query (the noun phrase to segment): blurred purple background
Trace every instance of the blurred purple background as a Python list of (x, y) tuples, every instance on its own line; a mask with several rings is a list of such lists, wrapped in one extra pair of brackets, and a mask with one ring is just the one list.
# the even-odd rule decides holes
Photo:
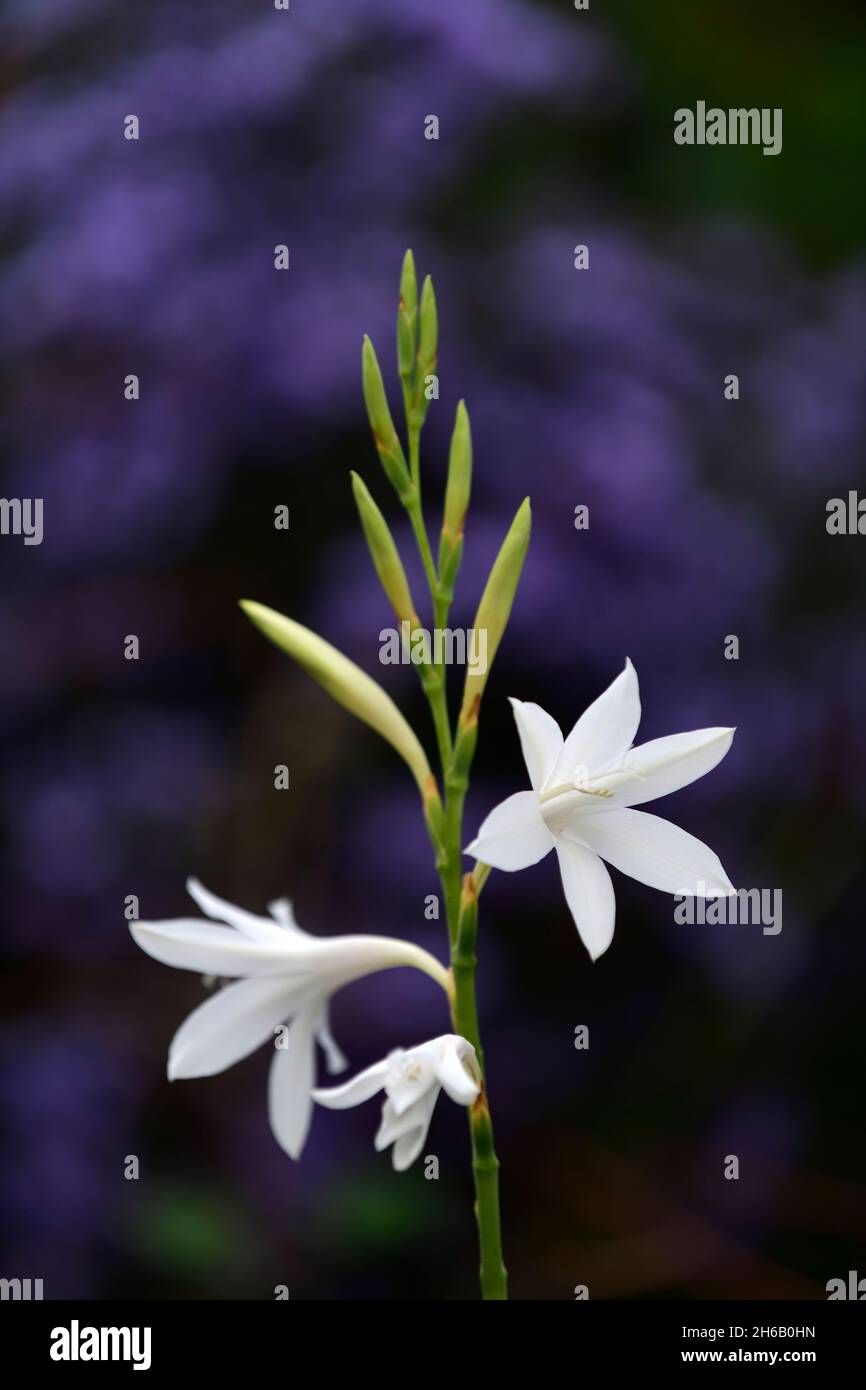
[[(641, 679), (644, 738), (719, 723), (739, 730), (720, 770), (657, 809), (713, 845), (737, 885), (784, 890), (784, 927), (676, 925), (670, 899), (618, 877), (615, 943), (594, 968), (576, 938), (552, 863), (489, 882), (481, 910), (481, 1012), (503, 1177), (506, 1253), (516, 1298), (568, 1298), (580, 1282), (596, 1297), (823, 1297), (826, 1280), (861, 1266), (866, 1217), (860, 1092), (866, 759), (863, 537), (826, 534), (826, 502), (863, 482), (866, 268), (850, 202), (864, 15), (831, 1), (816, 40), (812, 6), (619, 6), (616, 17), (524, 0), (398, 0), (212, 3), (13, 0), (4, 16), (0, 134), (3, 496), (44, 498), (43, 545), (1, 537), (5, 993), (1, 1027), (3, 1275), (45, 1279), (45, 1297), (270, 1298), (277, 1283), (299, 1298), (473, 1298), (476, 1265), (464, 1116), (441, 1104), (426, 1148), (442, 1161), (438, 1183), (372, 1153), (375, 1107), (317, 1116), (300, 1165), (280, 1153), (266, 1125), (264, 1053), (212, 1080), (167, 1085), (164, 1060), (172, 1032), (202, 996), (198, 978), (150, 962), (129, 941), (122, 902), (134, 892), (146, 917), (187, 915), (186, 874), (254, 910), (287, 893), (310, 932), (394, 932), (444, 955), (444, 925), (423, 918), (436, 875), (405, 769), (249, 628), (235, 600), (256, 597), (315, 627), (383, 681), (433, 748), (412, 669), (378, 666), (379, 631), (391, 621), (356, 526), (347, 470), (363, 473), (409, 553), (409, 541), (368, 439), (360, 387), (360, 336), (371, 333), (391, 384), (397, 275), (408, 244), (440, 301), (440, 392), (423, 435), (428, 524), (435, 532), (455, 402), (467, 398), (475, 443), (475, 487), (454, 621), (467, 626), (501, 537), (523, 495), (532, 495), (535, 529), (517, 606), (488, 688), (466, 828), (525, 779), (506, 696), (538, 700), (567, 726), (631, 656)], [(442, 1008), (428, 980), (387, 975), (355, 985), (335, 1001), (335, 1031), (355, 1068), (444, 1029)], [(784, 149), (682, 149), (672, 143), (673, 109), (700, 100), (785, 108)], [(274, 764), (290, 766), (291, 791), (273, 790)], [(291, 271), (274, 272), (275, 244), (290, 246)], [(590, 246), (590, 271), (573, 269), (575, 244)], [(141, 400), (124, 400), (126, 374), (141, 376)], [(729, 1153), (740, 1155), (740, 1182), (721, 1177)], [(574, 1051), (576, 1025), (590, 1026), (590, 1051)], [(276, 505), (291, 508), (290, 531), (273, 529)], [(122, 139), (128, 113), (140, 117), (141, 139)], [(129, 633), (140, 636), (140, 661), (122, 657)], [(440, 140), (424, 140), (426, 115), (439, 115)], [(729, 372), (740, 376), (740, 400), (722, 396)], [(740, 661), (723, 659), (728, 634), (740, 637)], [(590, 507), (590, 530), (574, 530), (576, 505)], [(128, 1154), (140, 1156), (140, 1180), (123, 1179)]]

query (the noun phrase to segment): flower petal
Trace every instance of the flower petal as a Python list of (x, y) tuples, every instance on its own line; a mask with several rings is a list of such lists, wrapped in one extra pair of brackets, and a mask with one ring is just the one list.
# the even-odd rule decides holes
[(272, 947), (256, 941), (225, 926), (219, 926), (196, 919), (173, 919), (156, 922), (133, 922), (129, 923), (131, 936), (145, 952), (162, 963), (178, 968), (192, 970), (200, 974), (228, 977), (264, 976), (285, 972), (292, 964), (286, 960), (285, 947), (278, 944), (284, 937), (281, 933)]
[(346, 1109), (362, 1103), (369, 1099), (383, 1088), (389, 1069), (390, 1061), (386, 1058), (362, 1071), (349, 1081), (340, 1086), (325, 1088), (316, 1088), (313, 1092), (314, 1100), (327, 1108), (336, 1109)]
[(578, 769), (598, 769), (612, 761), (620, 762), (633, 741), (640, 721), (641, 711), (637, 675), (630, 660), (626, 659), (625, 668), (610, 685), (583, 713), (567, 737), (548, 781), (550, 787), (571, 781)]
[[(417, 1128), (417, 1119), (411, 1106), (406, 1112), (398, 1115), (389, 1096), (384, 1102), (382, 1108), (379, 1127), (374, 1139), (374, 1147), (379, 1153), (402, 1134)], [(419, 1104), (417, 1100), (412, 1106)]]
[(420, 1095), (411, 1105), (401, 1112), (396, 1111), (391, 1097), (387, 1097), (382, 1106), (380, 1122), (374, 1141), (375, 1151), (380, 1152), (404, 1134), (415, 1131), (423, 1122), (423, 1111), (432, 1098), (434, 1106), (440, 1088), (436, 1085)]
[(598, 856), (575, 842), (557, 839), (557, 853), (565, 896), (579, 934), (592, 959), (596, 960), (608, 949), (614, 933), (615, 913), (615, 897), (610, 875)]
[(656, 739), (629, 750), (623, 762), (623, 772), (632, 774), (616, 789), (615, 798), (620, 805), (635, 806), (669, 794), (693, 782), (711, 771), (729, 751), (735, 729), (718, 727), (698, 730)]
[(438, 1091), (439, 1087), (436, 1077), (436, 1068), (439, 1058), (438, 1039), (434, 1044), (429, 1043), (397, 1053), (391, 1057), (392, 1069), (386, 1085), (388, 1101), (395, 1115), (400, 1116), (408, 1111), (432, 1088)]
[(218, 990), (190, 1014), (175, 1034), (169, 1049), (168, 1074), (170, 1080), (214, 1075), (246, 1057), (270, 1038), (273, 1042), (274, 1028), (288, 1017), (300, 991), (283, 978), (241, 980)]
[(708, 897), (731, 894), (735, 892), (716, 854), (700, 840), (665, 819), (637, 810), (614, 807), (592, 815), (586, 814), (574, 823), (572, 833), (604, 859), (622, 872), (648, 886), (677, 895)]
[(402, 1135), (395, 1141), (392, 1151), (392, 1164), (395, 1171), (399, 1172), (406, 1171), (418, 1157), (424, 1145), (429, 1129), (429, 1120), (427, 1126), (419, 1126), (414, 1130)]
[(318, 1004), (312, 1004), (296, 1017), (289, 1030), (286, 1048), (276, 1049), (269, 1073), (268, 1090), (268, 1103), (270, 1124), (277, 1142), (291, 1157), (297, 1159), (302, 1152), (309, 1130), (312, 1108), (312, 1090), (315, 1077), (315, 1059), (313, 1033)]
[(186, 884), (187, 891), (205, 915), (215, 920), (229, 925), (251, 939), (265, 943), (272, 942), (277, 932), (275, 924), (267, 918), (260, 917), (222, 899), (205, 888), (199, 880), (189, 877)]
[(537, 704), (511, 698), (511, 704), (531, 785), (536, 792), (542, 789), (548, 776), (552, 771), (563, 745), (563, 736), (555, 719)]
[(374, 1143), (377, 1153), (393, 1143), (392, 1163), (396, 1171), (403, 1171), (409, 1167), (421, 1151), (427, 1136), (440, 1089), (436, 1084), (426, 1092), (407, 1110), (401, 1115), (396, 1114), (389, 1099), (383, 1106), (381, 1121)]
[(465, 853), (494, 868), (506, 871), (516, 871), (536, 863), (554, 847), (554, 839), (544, 822), (536, 792), (527, 791), (514, 794), (494, 808), (484, 820), (475, 839), (467, 846)]
[(436, 1066), (436, 1076), (450, 1098), (458, 1104), (466, 1106), (473, 1104), (480, 1092), (480, 1086), (467, 1071), (464, 1059), (475, 1059), (475, 1050), (467, 1040), (457, 1035), (448, 1035), (445, 1040), (440, 1058)]

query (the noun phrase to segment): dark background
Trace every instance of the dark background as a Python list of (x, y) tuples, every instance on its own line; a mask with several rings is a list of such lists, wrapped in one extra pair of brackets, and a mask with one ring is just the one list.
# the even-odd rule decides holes
[[(464, 1115), (441, 1102), (426, 1149), (442, 1161), (438, 1183), (372, 1152), (376, 1106), (317, 1116), (299, 1165), (279, 1151), (266, 1123), (266, 1051), (212, 1080), (167, 1084), (164, 1059), (173, 1031), (202, 995), (198, 977), (150, 962), (129, 941), (122, 901), (134, 892), (146, 917), (187, 915), (186, 874), (251, 909), (287, 892), (308, 931), (396, 933), (444, 954), (444, 924), (424, 921), (424, 898), (438, 887), (411, 780), (389, 748), (336, 707), (247, 624), (235, 600), (256, 597), (316, 628), (384, 682), (434, 750), (413, 670), (378, 665), (378, 630), (391, 622), (356, 526), (347, 470), (360, 469), (410, 552), (368, 436), (360, 390), (360, 336), (369, 331), (393, 383), (393, 318), (401, 255), (408, 244), (439, 293), (441, 392), (424, 435), (428, 523), (435, 532), (453, 408), (465, 395), (475, 435), (475, 486), (455, 620), (467, 626), (500, 538), (523, 495), (532, 495), (535, 530), (513, 619), (489, 683), (466, 829), (526, 780), (506, 696), (539, 701), (567, 727), (631, 656), (642, 680), (643, 739), (706, 725), (738, 725), (732, 752), (715, 774), (655, 808), (713, 845), (737, 886), (784, 890), (784, 927), (676, 925), (670, 899), (615, 875), (619, 916), (612, 949), (593, 967), (575, 935), (553, 862), (490, 881), (481, 904), (481, 1013), (503, 1177), (503, 1225), (514, 1297), (564, 1299), (585, 1282), (593, 1298), (823, 1298), (827, 1279), (866, 1269), (862, 1117), (863, 835), (866, 804), (864, 538), (826, 535), (826, 502), (863, 482), (866, 274), (854, 196), (864, 119), (864, 14), (856, 5), (594, 3), (580, 14), (565, 0), (294, 0), (287, 14), (262, 1), (112, 0), (7, 4), (0, 63), (2, 495), (45, 498), (44, 544), (0, 539), (4, 987), (0, 1050), (3, 1276), (44, 1278), (46, 1297), (270, 1298), (281, 1283), (297, 1298), (474, 1298), (476, 1257)], [(335, 1001), (334, 1028), (355, 1069), (446, 1027), (437, 990), (403, 971), (359, 982)], [(784, 108), (784, 149), (676, 147), (673, 110), (707, 104)], [(290, 246), (291, 271), (273, 271), (273, 246)], [(291, 791), (273, 790), (274, 764), (290, 766)], [(573, 270), (575, 244), (590, 245), (590, 272)], [(122, 398), (128, 372), (141, 375), (141, 401)], [(126, 114), (140, 116), (140, 141), (121, 138)], [(725, 1155), (740, 1156), (740, 1181), (722, 1179)], [(276, 505), (291, 507), (290, 532), (273, 530)], [(440, 141), (423, 139), (425, 115), (440, 116)], [(741, 638), (739, 662), (722, 658), (728, 633)], [(740, 375), (740, 401), (722, 397), (729, 372)], [(574, 531), (577, 504), (590, 506), (590, 530)], [(139, 662), (122, 658), (129, 633), (142, 642)], [(127, 1154), (141, 1159), (139, 1182), (122, 1176)], [(580, 1023), (590, 1026), (589, 1052), (572, 1047)]]

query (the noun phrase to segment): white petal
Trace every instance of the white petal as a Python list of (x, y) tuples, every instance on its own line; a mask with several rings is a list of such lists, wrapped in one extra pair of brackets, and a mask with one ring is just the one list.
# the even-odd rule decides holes
[(635, 806), (669, 794), (693, 782), (708, 773), (719, 763), (729, 750), (735, 729), (718, 727), (692, 731), (653, 740), (630, 750), (624, 760), (623, 769), (626, 774), (631, 773), (616, 790), (616, 802), (626, 806)]
[(374, 1142), (377, 1153), (404, 1135), (422, 1129), (426, 1134), (441, 1088), (438, 1084), (433, 1084), (415, 1100), (411, 1106), (400, 1113), (394, 1106), (392, 1098), (388, 1096), (383, 1104), (380, 1123)]
[(450, 1035), (443, 1040), (445, 1044), (436, 1068), (437, 1078), (446, 1092), (456, 1103), (466, 1106), (473, 1104), (480, 1092), (480, 1087), (467, 1070), (464, 1060), (468, 1058), (475, 1059), (475, 1050), (467, 1040), (459, 1036)]
[(187, 890), (196, 903), (205, 914), (213, 919), (227, 924), (253, 940), (270, 943), (278, 932), (272, 921), (244, 910), (220, 898), (205, 888), (201, 882), (191, 876), (186, 883)]
[(292, 934), (280, 932), (286, 954), (285, 971), (304, 970), (314, 972), (322, 978), (326, 973), (331, 982), (328, 992), (332, 993), (337, 987), (381, 970), (402, 966), (411, 966), (429, 974), (440, 982), (445, 973), (442, 965), (423, 949), (400, 938), (365, 935), (339, 935), (318, 939), (306, 933)]
[(315, 1062), (313, 1032), (318, 1005), (312, 1005), (298, 1015), (290, 1027), (285, 1048), (275, 1050), (268, 1081), (268, 1103), (270, 1124), (277, 1142), (291, 1157), (297, 1159), (302, 1152), (309, 1129), (312, 1109), (312, 1090), (315, 1077)]
[(546, 711), (536, 704), (511, 698), (511, 704), (531, 785), (536, 792), (541, 790), (554, 767), (558, 756), (563, 746), (563, 737), (558, 724)]
[(620, 871), (648, 886), (677, 895), (710, 896), (728, 895), (735, 892), (716, 854), (700, 840), (666, 820), (644, 812), (625, 808), (613, 808), (591, 815), (585, 815), (575, 822), (574, 831), (584, 843)]
[(354, 1078), (339, 1086), (327, 1088), (316, 1088), (313, 1092), (314, 1100), (327, 1108), (336, 1109), (346, 1109), (362, 1103), (369, 1099), (383, 1088), (389, 1069), (389, 1059), (383, 1059), (357, 1074)]
[(565, 896), (581, 939), (594, 961), (609, 948), (614, 932), (615, 912), (615, 896), (609, 873), (597, 855), (574, 842), (558, 839), (557, 852)]
[(275, 1027), (288, 1017), (300, 991), (285, 980), (277, 979), (244, 979), (220, 989), (191, 1013), (175, 1034), (169, 1049), (168, 1070), (169, 1080), (215, 1075), (244, 1058), (269, 1039), (273, 1041)]
[(542, 817), (538, 797), (535, 792), (526, 791), (514, 794), (494, 808), (484, 820), (475, 839), (467, 846), (465, 853), (494, 868), (506, 871), (516, 871), (536, 863), (554, 847), (554, 840)]
[[(387, 1096), (394, 1113), (399, 1116), (411, 1109), (431, 1088), (439, 1089), (436, 1077), (436, 1063), (438, 1059), (438, 1052), (435, 1059), (424, 1059), (423, 1049), (411, 1049), (398, 1055), (397, 1064), (404, 1073), (395, 1077), (393, 1070), (386, 1085)], [(421, 1073), (408, 1080), (404, 1070), (407, 1064), (411, 1067), (418, 1066)]]
[(582, 714), (567, 738), (548, 781), (550, 787), (571, 781), (578, 769), (598, 769), (613, 761), (620, 762), (633, 741), (640, 721), (641, 711), (637, 676), (631, 661), (627, 659), (624, 670), (598, 698)]
[(434, 1085), (401, 1116), (396, 1115), (390, 1101), (386, 1101), (383, 1107), (381, 1123), (374, 1142), (378, 1153), (391, 1144), (395, 1144), (391, 1160), (396, 1171), (403, 1171), (411, 1165), (422, 1149), (428, 1133), (440, 1088)]
[(261, 976), (285, 972), (292, 964), (287, 960), (284, 947), (263, 945), (225, 926), (219, 926), (196, 919), (175, 919), (156, 922), (130, 922), (130, 932), (137, 944), (154, 959), (177, 968), (193, 970), (200, 974), (227, 977)]
[(418, 1157), (424, 1145), (430, 1124), (425, 1127), (418, 1127), (413, 1131), (401, 1136), (395, 1141), (392, 1153), (392, 1162), (394, 1170), (398, 1172), (406, 1171)]
[[(374, 1139), (374, 1146), (377, 1152), (381, 1152), (385, 1148), (403, 1133), (412, 1131), (417, 1128), (417, 1118), (412, 1107), (401, 1115), (396, 1112), (390, 1098), (386, 1098), (382, 1107), (379, 1127)], [(415, 1105), (420, 1104), (416, 1100)]]

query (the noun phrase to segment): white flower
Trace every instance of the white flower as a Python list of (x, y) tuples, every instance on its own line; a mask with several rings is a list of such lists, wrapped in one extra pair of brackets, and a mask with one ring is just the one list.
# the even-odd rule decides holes
[(380, 1127), (375, 1139), (375, 1147), (378, 1152), (393, 1144), (392, 1160), (395, 1170), (404, 1171), (415, 1161), (424, 1144), (439, 1093), (442, 1087), (455, 1102), (467, 1106), (473, 1104), (480, 1092), (480, 1075), (473, 1046), (460, 1035), (445, 1035), (406, 1050), (396, 1049), (385, 1059), (373, 1065), (342, 1086), (313, 1090), (313, 1099), (331, 1109), (344, 1109), (362, 1103), (384, 1088), (386, 1094)]
[(466, 852), (497, 869), (515, 872), (539, 861), (551, 850), (556, 849), (567, 902), (579, 933), (593, 960), (609, 947), (614, 931), (615, 905), (613, 886), (602, 859), (639, 882), (668, 893), (710, 897), (735, 893), (718, 857), (707, 845), (666, 820), (631, 808), (675, 791), (711, 771), (728, 751), (735, 729), (711, 728), (669, 736), (632, 748), (641, 713), (636, 671), (628, 659), (624, 670), (578, 720), (565, 741), (557, 722), (537, 704), (511, 700), (532, 790), (511, 795), (487, 816)]
[[(322, 1045), (331, 1074), (348, 1065), (332, 1038), (328, 1024), (328, 998), (341, 987), (368, 974), (397, 966), (412, 966), (427, 973), (448, 991), (447, 970), (427, 952), (403, 940), (358, 934), (315, 939), (296, 924), (289, 902), (285, 898), (269, 905), (271, 918), (259, 917), (219, 899), (192, 878), (186, 888), (202, 911), (222, 925), (195, 919), (130, 923), (131, 936), (143, 950), (162, 963), (212, 976), (237, 978), (195, 1009), (173, 1037), (168, 1056), (168, 1079), (200, 1077), (221, 1072), (269, 1040), (277, 1043), (269, 1077), (269, 1118), (276, 1140), (291, 1157), (299, 1158), (309, 1129), (315, 1073), (315, 1043)], [(276, 1030), (287, 1021), (291, 1021), (284, 1043)]]

